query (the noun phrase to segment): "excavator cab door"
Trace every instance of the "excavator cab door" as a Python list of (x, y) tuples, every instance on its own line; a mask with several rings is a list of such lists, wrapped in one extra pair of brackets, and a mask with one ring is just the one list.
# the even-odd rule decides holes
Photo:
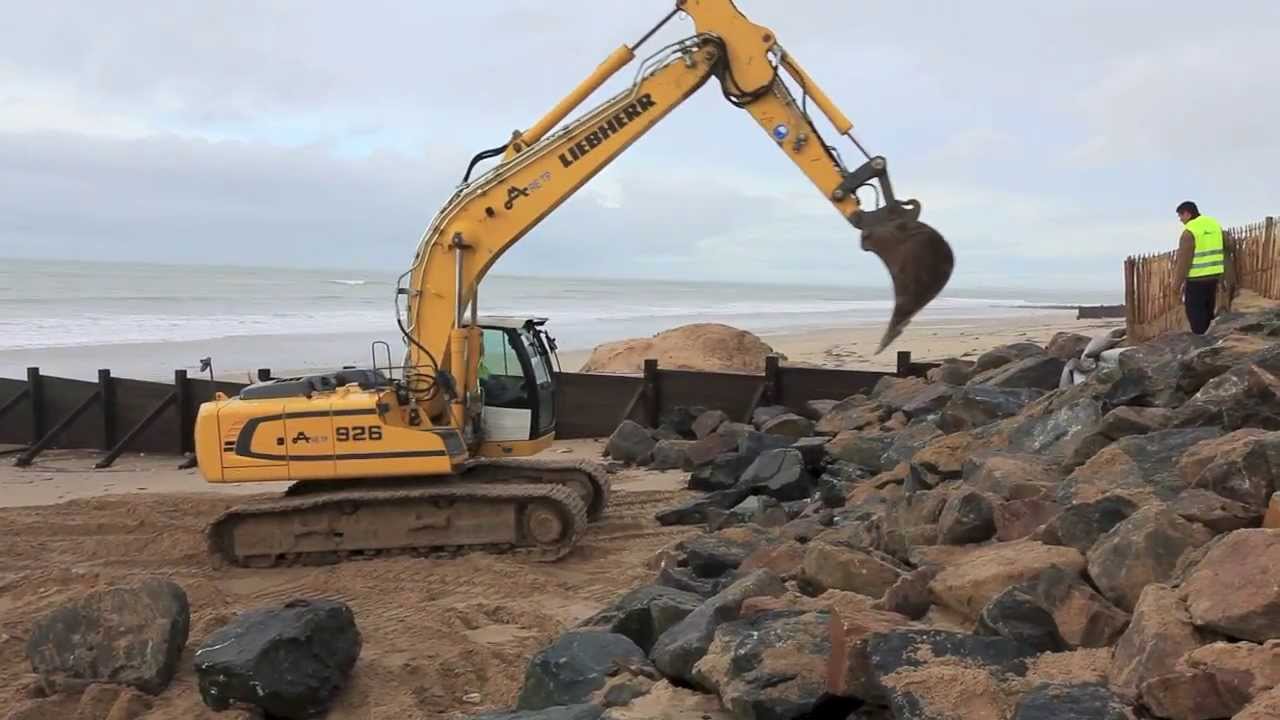
[(555, 388), (547, 351), (536, 330), (528, 325), (482, 325), (483, 335), (483, 350), (480, 384), (484, 399), (482, 418), (483, 439), (488, 442), (515, 442), (536, 439), (553, 431), (555, 426)]

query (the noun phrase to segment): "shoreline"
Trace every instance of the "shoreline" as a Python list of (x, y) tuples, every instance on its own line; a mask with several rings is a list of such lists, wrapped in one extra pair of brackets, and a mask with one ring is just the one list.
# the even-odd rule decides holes
[[(98, 368), (109, 368), (115, 377), (163, 382), (172, 380), (174, 370), (185, 369), (191, 377), (207, 377), (198, 370), (200, 357), (212, 357), (215, 378), (221, 381), (252, 382), (257, 368), (270, 368), (277, 377), (336, 369), (345, 365), (370, 366), (369, 344), (376, 338), (370, 333), (334, 333), (309, 335), (266, 335), (236, 336), (196, 341), (74, 346), (0, 351), (0, 377), (22, 379), (28, 366), (38, 366), (45, 375), (95, 381)], [(1123, 319), (1077, 320), (1075, 310), (1036, 309), (1020, 317), (916, 319), (892, 345), (879, 355), (874, 355), (887, 321), (759, 333), (758, 337), (787, 358), (784, 364), (846, 369), (884, 370), (896, 368), (896, 351), (908, 350), (916, 362), (937, 362), (947, 357), (972, 358), (995, 346), (1020, 341), (1046, 342), (1059, 331), (1095, 334), (1125, 325)], [(589, 348), (559, 350), (560, 366), (564, 372), (578, 372), (593, 350)], [(298, 362), (306, 358), (326, 359), (315, 363)], [(392, 362), (399, 361), (393, 346)], [(187, 362), (171, 362), (176, 357)]]

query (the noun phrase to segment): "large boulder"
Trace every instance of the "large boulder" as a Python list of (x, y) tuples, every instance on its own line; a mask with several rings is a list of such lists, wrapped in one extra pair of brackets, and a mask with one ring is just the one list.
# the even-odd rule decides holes
[(990, 636), (1000, 636), (1042, 652), (1058, 652), (1066, 649), (1066, 644), (1059, 631), (1054, 617), (1026, 591), (1019, 587), (1013, 587), (1004, 591), (984, 607), (978, 619), (976, 634)]
[(1056, 460), (1038, 454), (996, 450), (992, 451), (980, 451), (964, 461), (962, 475), (966, 485), (998, 496), (1005, 499), (1013, 499), (1027, 496), (1032, 489), (1037, 497), (1045, 488), (1053, 486), (1064, 477)]
[(983, 373), (1009, 364), (1017, 361), (1046, 354), (1045, 349), (1036, 344), (1029, 342), (1022, 342), (997, 347), (980, 355), (973, 368), (976, 373)]
[(659, 428), (680, 438), (691, 440), (697, 438), (692, 427), (699, 416), (706, 412), (706, 408), (679, 405), (668, 409), (662, 413), (659, 419)]
[(742, 526), (693, 537), (678, 544), (676, 548), (684, 553), (687, 565), (695, 576), (703, 578), (718, 578), (735, 570), (752, 554), (762, 546), (778, 542), (773, 535), (762, 528), (751, 526)]
[(688, 455), (688, 450), (695, 442), (688, 440), (662, 440), (657, 442), (652, 451), (652, 459), (648, 466), (650, 470), (692, 469)]
[(1112, 406), (1133, 405), (1175, 408), (1186, 402), (1187, 394), (1178, 387), (1181, 374), (1181, 359), (1196, 350), (1213, 344), (1214, 339), (1188, 332), (1169, 332), (1143, 344), (1129, 349), (1119, 356), (1117, 372), (1106, 380), (1102, 398)]
[(723, 410), (707, 410), (699, 415), (691, 425), (691, 429), (696, 439), (704, 439), (713, 433), (724, 424), (730, 421), (730, 417)]
[(1051, 614), (1061, 637), (1070, 648), (1103, 648), (1112, 645), (1125, 629), (1130, 621), (1129, 615), (1113, 605), (1086, 583), (1080, 575), (1058, 567), (1050, 567), (1022, 587), (1042, 607)]
[(1148, 584), (1165, 582), (1173, 576), (1183, 555), (1213, 540), (1213, 533), (1204, 527), (1187, 522), (1165, 505), (1152, 505), (1141, 509), (1120, 523), (1100, 539), (1087, 554), (1089, 575), (1105, 596), (1122, 609), (1132, 612), (1143, 590)]
[(637, 588), (621, 597), (609, 607), (579, 624), (582, 629), (595, 628), (625, 636), (647, 654), (651, 650), (656, 639), (669, 628), (683, 619), (703, 602), (704, 598), (694, 593), (657, 585), (651, 585)]
[(1242, 334), (1233, 334), (1227, 336), (1210, 346), (1195, 350), (1180, 359), (1179, 389), (1190, 395), (1194, 394), (1210, 381), (1237, 366), (1246, 363), (1256, 354), (1272, 346), (1274, 342), (1257, 336)]
[(985, 372), (980, 372), (969, 380), (969, 385), (986, 385), (998, 388), (1012, 388), (1037, 389), (1047, 391), (1058, 388), (1065, 363), (1061, 360), (1045, 354), (1031, 356)]
[(927, 382), (924, 378), (914, 377), (901, 378), (892, 376), (885, 376), (878, 381), (870, 395), (871, 399), (889, 409), (891, 413), (902, 410), (923, 396), (933, 397), (938, 387)]
[(32, 670), (48, 686), (55, 689), (65, 684), (80, 685), (97, 682), (127, 685), (151, 694), (160, 694), (169, 684), (188, 638), (190, 619), (188, 599), (182, 588), (173, 582), (157, 578), (147, 578), (136, 584), (114, 587), (92, 592), (39, 618), (32, 628), (26, 644), (26, 654)]
[(949, 545), (961, 545), (984, 542), (994, 536), (996, 531), (995, 520), (996, 503), (986, 494), (973, 490), (963, 490), (951, 495), (938, 519), (939, 543)]
[(1280, 431), (1280, 378), (1256, 364), (1241, 365), (1208, 382), (1189, 400), (1176, 411), (1173, 427), (1217, 426), (1229, 431), (1249, 427)]
[(1103, 416), (1101, 404), (1094, 399), (1082, 399), (1066, 406), (1020, 424), (1010, 435), (1010, 448), (1017, 451), (1036, 454), (1047, 454), (1063, 458), (1070, 469), (1084, 463), (1112, 441), (1099, 432)]
[(606, 343), (596, 347), (579, 372), (588, 373), (638, 374), (642, 372), (645, 359), (656, 359), (660, 367), (668, 369), (762, 374), (765, 368), (766, 358), (774, 352), (771, 347), (749, 332), (718, 323), (695, 323), (663, 331), (649, 338), (639, 338)]
[(1061, 507), (1054, 502), (1036, 497), (1018, 499), (1000, 504), (995, 508), (994, 519), (997, 540), (1005, 543), (1030, 537), (1046, 525), (1054, 521), (1062, 511)]
[(823, 612), (801, 612), (784, 610), (759, 614), (720, 625), (707, 652), (694, 668), (693, 677), (698, 686), (719, 695), (723, 705), (740, 718), (796, 718), (813, 711), (826, 692), (826, 672), (828, 658), (832, 651), (830, 614)]
[(1070, 573), (1078, 574), (1085, 568), (1085, 559), (1079, 552), (1071, 548), (1047, 546), (1036, 542), (1021, 541), (1012, 543), (1003, 543), (979, 549), (943, 569), (929, 585), (932, 601), (975, 622), (985, 606), (1007, 588), (1034, 579), (1051, 567), (1058, 567)]
[(738, 437), (737, 451), (741, 457), (753, 461), (766, 452), (787, 448), (795, 442), (794, 438), (780, 435), (775, 435), (752, 430), (747, 430)]
[(294, 719), (309, 718), (324, 713), (345, 686), (362, 649), (362, 640), (351, 609), (341, 601), (297, 599), (278, 607), (260, 608), (243, 613), (208, 637), (195, 654), (194, 662), (201, 697), (210, 708), (219, 711), (227, 709), (234, 703), (242, 703), (262, 710), (270, 716)]
[(1280, 584), (1280, 530), (1246, 529), (1230, 533), (1214, 545), (1191, 573), (1183, 586), (1192, 618), (1197, 626), (1235, 638), (1260, 642), (1280, 637)]
[(894, 434), (886, 434), (850, 431), (839, 434), (827, 444), (827, 453), (832, 460), (848, 462), (865, 469), (874, 475), (885, 471), (885, 456), (893, 446), (895, 438)]
[(771, 419), (762, 426), (761, 430), (765, 433), (798, 439), (813, 435), (814, 422), (797, 414), (791, 413), (784, 413)]
[(530, 661), (526, 671), (524, 685), (516, 702), (519, 710), (538, 710), (558, 706), (569, 706), (587, 702), (597, 690), (603, 688), (618, 664), (647, 667), (648, 661), (644, 652), (633, 642), (623, 635), (595, 630), (572, 630), (559, 637), (553, 644), (537, 653)]
[(714, 492), (727, 490), (736, 486), (740, 477), (754, 460), (743, 456), (735, 451), (723, 453), (708, 463), (696, 468), (691, 472), (688, 483), (688, 489), (705, 492)]
[(1086, 554), (1102, 536), (1137, 511), (1138, 505), (1128, 498), (1117, 495), (1108, 495), (1091, 502), (1078, 503), (1067, 508), (1046, 524), (1039, 538), (1047, 544), (1072, 547)]
[(854, 592), (873, 598), (879, 598), (901, 578), (903, 571), (886, 558), (871, 551), (851, 548), (816, 541), (808, 544), (802, 567), (802, 579), (819, 590), (833, 589)]
[(892, 414), (886, 407), (862, 395), (854, 395), (835, 404), (815, 425), (814, 432), (824, 435), (835, 435), (842, 432), (875, 428)]
[(657, 442), (646, 428), (631, 420), (624, 420), (615, 430), (609, 439), (605, 450), (606, 455), (615, 460), (628, 464), (646, 465), (652, 458), (652, 453)]
[(807, 499), (814, 489), (815, 480), (807, 471), (803, 457), (799, 451), (791, 448), (785, 448), (768, 451), (760, 455), (744, 472), (739, 480), (737, 487), (755, 494), (764, 494), (783, 502)]
[(1274, 479), (1280, 471), (1280, 432), (1267, 432), (1255, 429), (1241, 429), (1217, 439), (1203, 442), (1187, 451), (1179, 464), (1184, 479), (1189, 479), (1194, 487), (1207, 489), (1221, 496), (1259, 510), (1264, 510), (1272, 494), (1278, 489)]
[(1134, 716), (1130, 708), (1103, 684), (1091, 683), (1087, 684), (1039, 684), (1020, 699), (1011, 720), (1131, 720)]
[(1208, 638), (1194, 626), (1185, 603), (1169, 585), (1151, 584), (1145, 587), (1136, 606), (1129, 626), (1116, 645), (1110, 666), (1109, 679), (1113, 688), (1132, 701), (1137, 699), (1142, 684), (1156, 677), (1171, 673), (1185, 654), (1205, 643)]
[(1222, 432), (1212, 427), (1161, 431), (1139, 436), (1131, 436), (1115, 442), (1099, 452), (1083, 465), (1075, 469), (1062, 485), (1057, 499), (1065, 505), (1091, 501), (1120, 490), (1151, 494), (1160, 499), (1171, 499), (1189, 486), (1190, 481), (1183, 478), (1177, 469), (1179, 460), (1187, 450), (1198, 443), (1221, 436)]
[(658, 638), (650, 655), (655, 666), (667, 677), (689, 684), (694, 683), (693, 669), (706, 653), (714, 638), (716, 628), (724, 623), (737, 619), (743, 602), (749, 598), (760, 596), (780, 596), (787, 590), (778, 576), (765, 570), (760, 570), (743, 577), (705, 602)]
[(1280, 640), (1273, 640), (1263, 644), (1219, 642), (1203, 646), (1188, 653), (1183, 659), (1182, 664), (1189, 673), (1208, 676), (1216, 690), (1216, 695), (1224, 700), (1224, 708), (1233, 716), (1242, 711), (1254, 700), (1280, 685)]
[(955, 391), (940, 413), (938, 425), (945, 432), (950, 433), (982, 427), (998, 420), (1014, 416), (1043, 395), (1042, 391), (1031, 389), (1001, 388), (984, 385), (968, 385)]
[(749, 489), (734, 487), (729, 489), (710, 493), (702, 497), (690, 500), (678, 506), (662, 510), (655, 514), (655, 518), (660, 525), (666, 526), (689, 525), (700, 525), (708, 522), (715, 510), (727, 511), (739, 504), (750, 494)]
[(1232, 719), (1234, 720), (1272, 720), (1280, 716), (1280, 687), (1259, 696), (1243, 710)]
[(1116, 440), (1133, 435), (1144, 435), (1149, 433), (1167, 429), (1174, 419), (1174, 411), (1166, 408), (1150, 407), (1121, 406), (1111, 410), (1103, 417), (1099, 427), (1099, 432), (1112, 440)]
[(941, 383), (953, 386), (964, 386), (974, 373), (975, 362), (954, 358), (946, 358), (938, 366), (929, 370), (926, 376), (930, 383)]
[(1179, 495), (1170, 505), (1171, 509), (1185, 520), (1203, 525), (1218, 533), (1225, 533), (1240, 529), (1259, 526), (1265, 512), (1263, 508), (1248, 505), (1225, 498), (1211, 491), (1193, 487)]
[(946, 479), (961, 477), (964, 462), (986, 445), (979, 436), (972, 432), (959, 432), (934, 439), (914, 455), (913, 462), (930, 473)]
[(936, 630), (898, 630), (893, 632), (872, 634), (867, 641), (869, 664), (868, 683), (876, 692), (875, 702), (888, 702), (896, 718), (1005, 718), (1009, 712), (1009, 694), (1003, 683), (1026, 675), (1028, 661), (1037, 654), (1035, 650), (1001, 637), (986, 637)]
[(1080, 358), (1092, 340), (1087, 336), (1070, 332), (1058, 332), (1051, 339), (1046, 348), (1047, 353), (1051, 356), (1064, 361)]

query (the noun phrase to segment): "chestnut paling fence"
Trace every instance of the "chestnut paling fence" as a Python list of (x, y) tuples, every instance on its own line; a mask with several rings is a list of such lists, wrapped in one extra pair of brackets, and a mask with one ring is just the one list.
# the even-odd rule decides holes
[[(1189, 329), (1181, 299), (1174, 290), (1176, 250), (1163, 253), (1131, 256), (1124, 263), (1127, 333), (1130, 340), (1136, 342), (1147, 340), (1167, 331)], [(1269, 299), (1280, 299), (1280, 249), (1277, 242), (1276, 218), (1268, 217), (1262, 221), (1225, 229), (1227, 253), (1231, 264), (1228, 281), (1219, 285), (1218, 306), (1220, 312), (1229, 310), (1238, 290), (1249, 290)]]

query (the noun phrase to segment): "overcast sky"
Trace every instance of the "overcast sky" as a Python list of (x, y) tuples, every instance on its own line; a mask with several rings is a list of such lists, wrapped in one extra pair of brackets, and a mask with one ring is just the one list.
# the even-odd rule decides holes
[[(24, 2), (2, 0), (0, 31), (0, 256), (353, 267), (399, 274), (410, 261), (420, 233), (457, 183), (472, 153), (504, 142), (514, 128), (525, 128), (619, 44), (633, 42), (670, 8), (667, 0), (470, 0), (466, 2)], [(858, 2), (737, 0), (753, 21), (769, 26), (852, 120), (863, 145), (889, 158), (897, 193), (922, 200), (925, 219), (947, 236), (958, 256), (953, 286), (1119, 288), (1124, 255), (1172, 248), (1180, 231), (1173, 206), (1188, 198), (1229, 225), (1280, 213), (1280, 102), (1279, 3), (1269, 0), (1143, 0)], [(712, 81), (503, 257), (500, 272), (839, 283), (878, 286), (889, 282), (877, 258), (860, 250), (856, 234), (744, 112), (727, 104)], [(646, 49), (691, 33), (692, 22), (680, 15)], [(591, 100), (598, 103), (630, 79), (631, 68)]]

